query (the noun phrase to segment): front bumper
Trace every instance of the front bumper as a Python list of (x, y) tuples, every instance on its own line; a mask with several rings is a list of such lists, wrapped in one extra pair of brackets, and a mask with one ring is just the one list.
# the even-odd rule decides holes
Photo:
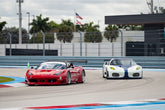
[(112, 71), (108, 72), (108, 78), (136, 78), (134, 79), (138, 78), (136, 79), (141, 78), (142, 78), (143, 74), (143, 72), (141, 71), (132, 71), (127, 70), (123, 71)]
[(50, 76), (48, 76), (42, 77), (44, 76), (37, 77), (34, 75), (35, 76), (30, 76), (26, 78), (25, 77), (26, 82), (25, 80), (26, 84), (31, 85), (51, 85), (66, 84), (67, 83), (66, 78), (67, 77), (61, 76), (52, 76), (54, 75)]

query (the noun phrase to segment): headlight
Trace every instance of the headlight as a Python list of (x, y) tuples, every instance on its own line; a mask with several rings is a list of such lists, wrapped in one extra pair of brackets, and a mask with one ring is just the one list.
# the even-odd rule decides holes
[(140, 68), (141, 67), (137, 67), (136, 70), (139, 70)]
[(33, 75), (30, 70), (28, 73), (29, 77), (31, 75)]
[(62, 73), (64, 71), (61, 71), (55, 74), (53, 75), (58, 75)]
[(114, 67), (110, 67), (111, 70), (115, 70), (115, 68)]

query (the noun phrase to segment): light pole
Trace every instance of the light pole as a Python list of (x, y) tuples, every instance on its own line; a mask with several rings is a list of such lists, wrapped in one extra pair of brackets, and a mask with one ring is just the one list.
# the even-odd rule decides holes
[(23, 3), (23, 0), (16, 0), (17, 3), (19, 3), (19, 44), (22, 44), (22, 18), (21, 7), (21, 3)]
[(45, 56), (45, 34), (41, 29), (41, 33), (43, 36), (43, 56)]
[(28, 33), (29, 35), (30, 25), (30, 12), (25, 13), (28, 15)]
[(121, 55), (123, 58), (123, 32), (120, 28), (119, 31), (121, 34)]
[(10, 57), (12, 55), (12, 51), (11, 47), (12, 41), (12, 36), (10, 32), (8, 32), (8, 34), (10, 38)]
[[(33, 42), (34, 44), (35, 34), (35, 24), (33, 24)], [(31, 15), (33, 16), (33, 21), (35, 20), (35, 15)], [(34, 23), (35, 22), (33, 22), (33, 23)]]
[(82, 35), (81, 31), (77, 31), (80, 33), (80, 56), (82, 56)]

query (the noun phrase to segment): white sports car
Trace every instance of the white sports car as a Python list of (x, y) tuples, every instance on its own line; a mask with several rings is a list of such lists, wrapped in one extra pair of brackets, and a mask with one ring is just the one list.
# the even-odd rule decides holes
[(128, 58), (114, 58), (112, 59), (108, 60), (110, 61), (105, 61), (103, 67), (103, 78), (137, 78), (141, 79), (143, 77), (143, 73), (142, 68), (141, 66), (136, 64), (132, 59)]

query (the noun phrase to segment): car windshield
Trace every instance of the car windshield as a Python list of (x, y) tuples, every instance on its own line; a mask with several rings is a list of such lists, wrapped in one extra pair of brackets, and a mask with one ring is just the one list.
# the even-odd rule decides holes
[(65, 69), (67, 67), (63, 64), (57, 63), (43, 63), (36, 69)]
[(137, 64), (131, 59), (115, 59), (111, 61), (111, 65), (115, 65), (128, 66), (132, 66)]

